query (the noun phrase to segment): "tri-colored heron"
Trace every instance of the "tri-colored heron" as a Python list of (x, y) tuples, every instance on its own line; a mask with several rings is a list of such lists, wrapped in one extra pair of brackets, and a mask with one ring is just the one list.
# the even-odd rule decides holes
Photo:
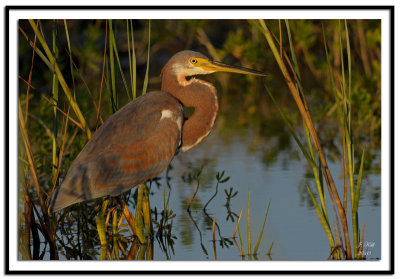
[[(219, 71), (264, 76), (265, 74), (255, 70), (223, 64), (212, 60), (197, 52), (186, 50), (174, 55), (167, 63), (162, 70), (162, 76), (161, 91), (153, 91), (139, 97), (126, 105), (108, 119), (94, 134), (69, 168), (68, 172), (60, 187), (55, 190), (49, 201), (49, 211), (56, 211), (76, 203), (105, 196), (117, 196), (137, 185), (155, 177), (165, 170), (178, 150), (188, 151), (202, 142), (209, 134), (213, 127), (218, 111), (218, 101), (215, 87), (211, 83), (192, 77), (196, 75), (209, 74)], [(194, 113), (186, 120), (184, 116), (183, 107), (194, 107)]]

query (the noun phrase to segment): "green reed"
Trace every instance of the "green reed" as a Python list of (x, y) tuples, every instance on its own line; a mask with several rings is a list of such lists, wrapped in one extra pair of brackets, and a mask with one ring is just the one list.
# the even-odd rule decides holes
[(126, 21), (127, 29), (127, 35), (128, 49), (129, 63), (130, 75), (131, 85), (132, 95), (132, 99), (136, 99), (136, 59), (135, 48), (134, 39), (133, 26), (132, 19), (128, 21)]
[(143, 86), (142, 95), (144, 95), (147, 91), (148, 82), (149, 78), (149, 73), (150, 55), (150, 51), (151, 33), (151, 20), (149, 20), (148, 23), (148, 39), (147, 56), (146, 71)]
[[(56, 106), (58, 105), (59, 85), (57, 75), (53, 71), (53, 76), (52, 97), (55, 104), (53, 108), (53, 112), (54, 120), (53, 118), (52, 149), (52, 171), (53, 181), (55, 184), (57, 177), (56, 179), (57, 165), (57, 145), (58, 123), (57, 110)], [(56, 62), (58, 55), (58, 48), (56, 43), (57, 41), (58, 31), (55, 20), (53, 20), (52, 45), (53, 45), (52, 50)], [(68, 41), (69, 43), (69, 37), (67, 37)], [(54, 63), (53, 66), (54, 69)], [(71, 69), (72, 72), (72, 66)]]

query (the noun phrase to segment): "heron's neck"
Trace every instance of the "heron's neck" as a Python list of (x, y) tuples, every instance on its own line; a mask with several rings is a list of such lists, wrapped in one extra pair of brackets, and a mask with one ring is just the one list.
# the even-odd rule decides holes
[(182, 151), (186, 151), (191, 149), (201, 143), (210, 133), (214, 125), (218, 110), (218, 101), (215, 87), (211, 84), (202, 80), (193, 78), (187, 82), (184, 76), (178, 77), (166, 74), (162, 78), (162, 91), (169, 93), (179, 100), (185, 107), (193, 107), (195, 110), (193, 114), (184, 123), (182, 131)]

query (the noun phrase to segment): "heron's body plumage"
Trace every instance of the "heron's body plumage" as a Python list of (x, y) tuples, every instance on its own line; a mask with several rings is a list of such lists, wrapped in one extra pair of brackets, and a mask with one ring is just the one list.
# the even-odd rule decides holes
[[(192, 77), (195, 75), (212, 73), (218, 71), (223, 71), (257, 75), (265, 75), (254, 70), (226, 65), (219, 62), (212, 61), (202, 54), (194, 51), (181, 51), (173, 56), (162, 69), (161, 91), (150, 92), (130, 102), (109, 118), (94, 134), (72, 164), (60, 187), (56, 189), (50, 198), (48, 203), (50, 211), (56, 211), (75, 203), (109, 195), (114, 196), (118, 195), (137, 185), (155, 177), (165, 170), (180, 146), (182, 151), (190, 150), (202, 142), (210, 133), (214, 125), (218, 111), (218, 103), (216, 90), (214, 86), (208, 82)], [(194, 113), (185, 121), (183, 106), (195, 108)]]
[[(70, 167), (61, 187), (57, 189), (49, 203), (51, 211), (56, 211), (75, 203), (108, 195), (116, 196), (143, 182), (155, 177), (165, 170), (178, 149), (181, 138), (181, 127), (177, 126), (184, 121), (183, 107), (177, 99), (165, 92), (155, 91), (142, 96), (126, 105), (113, 115), (95, 132), (93, 136), (76, 158)], [(162, 111), (170, 111), (170, 117), (162, 117)]]

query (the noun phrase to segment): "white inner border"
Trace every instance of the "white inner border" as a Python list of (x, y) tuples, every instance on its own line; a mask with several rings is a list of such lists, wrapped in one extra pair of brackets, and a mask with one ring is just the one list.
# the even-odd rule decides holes
[[(389, 224), (389, 209), (390, 181), (389, 177), (390, 165), (389, 152), (393, 152), (390, 148), (389, 142), (390, 122), (389, 108), (390, 96), (389, 86), (390, 76), (389, 51), (390, 29), (389, 12), (380, 10), (258, 10), (208, 10), (205, 14), (204, 10), (129, 10), (123, 8), (119, 10), (11, 10), (9, 15), (10, 51), (9, 55), (10, 63), (9, 74), (10, 90), (9, 94), (10, 98), (9, 106), (10, 114), (9, 122), (10, 128), (9, 140), (10, 144), (9, 152), (10, 156), (9, 164), (10, 172), (10, 213), (9, 240), (10, 252), (9, 256), (10, 270), (94, 270), (98, 271), (105, 270), (209, 270), (281, 270), (285, 271), (290, 270), (389, 270), (389, 241), (390, 237)], [(127, 18), (144, 19), (200, 19), (204, 18), (225, 19), (243, 19), (254, 18), (277, 19), (281, 18), (294, 19), (302, 18), (313, 19), (356, 19), (382, 19), (382, 57), (382, 168), (382, 189), (381, 193), (382, 225), (382, 261), (351, 261), (347, 262), (321, 261), (316, 262), (310, 261), (299, 262), (295, 261), (262, 261), (258, 262), (244, 261), (222, 261), (214, 262), (192, 261), (188, 262), (176, 261), (129, 261), (104, 262), (96, 261), (18, 261), (17, 238), (17, 179), (18, 161), (17, 157), (18, 119), (17, 105), (18, 41), (18, 19), (26, 19), (30, 18), (51, 19), (89, 19), (106, 18), (123, 19)]]

